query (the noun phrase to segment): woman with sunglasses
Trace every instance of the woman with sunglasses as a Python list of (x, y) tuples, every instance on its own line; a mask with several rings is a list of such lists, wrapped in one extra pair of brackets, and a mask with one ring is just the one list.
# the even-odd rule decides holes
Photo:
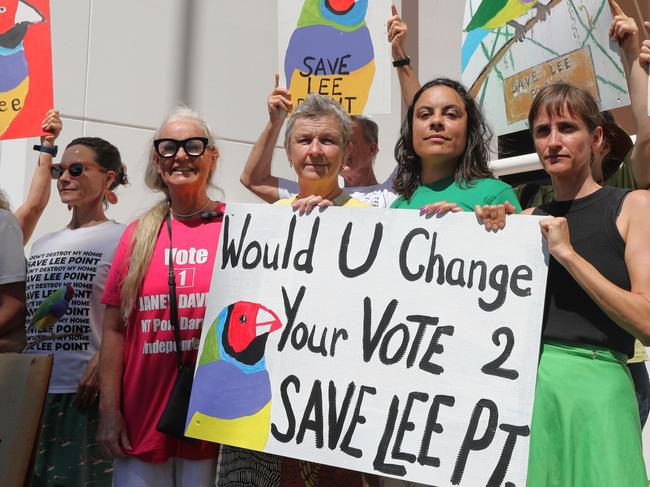
[[(162, 433), (156, 429), (162, 413), (167, 404), (177, 376), (178, 357), (172, 318), (176, 316), (180, 324), (181, 358), (183, 366), (194, 368), (205, 310), (205, 298), (209, 290), (224, 205), (209, 198), (208, 191), (219, 154), (214, 133), (200, 116), (187, 108), (179, 107), (166, 118), (155, 135), (145, 176), (145, 183), (153, 190), (163, 193), (164, 198), (126, 230), (117, 249), (102, 301), (107, 305), (104, 323), (104, 336), (100, 357), (101, 423), (98, 438), (105, 455), (114, 458), (114, 486), (214, 486), (218, 444), (182, 439)], [(176, 282), (177, 314), (170, 313), (170, 289), (168, 277), (172, 265)]]
[(85, 137), (74, 140), (67, 146), (60, 163), (51, 165), (51, 176), (55, 179), (61, 200), (71, 212), (70, 222), (65, 228), (42, 237), (33, 244), (27, 268), (27, 314), (26, 321), (28, 340), (27, 353), (54, 354), (54, 363), (46, 401), (33, 481), (34, 486), (55, 484), (65, 478), (65, 485), (112, 485), (110, 463), (103, 460), (95, 439), (98, 422), (98, 353), (101, 340), (104, 308), (100, 300), (113, 256), (124, 226), (108, 219), (105, 213), (106, 206), (117, 201), (114, 189), (127, 182), (126, 171), (117, 148), (101, 138)]

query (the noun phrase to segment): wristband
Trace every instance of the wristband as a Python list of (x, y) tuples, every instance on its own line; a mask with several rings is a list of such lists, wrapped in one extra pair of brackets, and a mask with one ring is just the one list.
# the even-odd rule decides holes
[(409, 56), (404, 57), (404, 58), (392, 61), (392, 65), (395, 67), (400, 67), (412, 64)]
[(48, 147), (42, 145), (38, 145), (38, 144), (33, 146), (33, 150), (49, 154), (53, 157), (57, 156), (58, 150), (58, 146)]

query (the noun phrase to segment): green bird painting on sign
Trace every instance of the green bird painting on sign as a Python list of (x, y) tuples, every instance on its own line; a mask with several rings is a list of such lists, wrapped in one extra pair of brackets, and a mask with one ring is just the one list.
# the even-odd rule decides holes
[(492, 30), (507, 24), (515, 29), (515, 40), (522, 41), (525, 33), (525, 27), (516, 21), (516, 20), (530, 11), (533, 7), (537, 9), (536, 16), (542, 22), (551, 11), (548, 7), (537, 0), (483, 0), (476, 12), (465, 29), (466, 33), (478, 29)]

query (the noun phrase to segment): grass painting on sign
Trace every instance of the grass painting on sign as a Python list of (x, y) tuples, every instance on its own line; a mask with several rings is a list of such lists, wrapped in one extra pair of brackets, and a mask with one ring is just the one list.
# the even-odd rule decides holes
[(629, 105), (626, 81), (617, 46), (610, 43), (608, 33), (612, 18), (607, 0), (466, 0), (463, 26), (462, 67), (462, 80), (483, 109), (498, 135), (526, 129), (528, 111), (537, 92), (546, 84), (562, 81), (583, 87), (599, 101), (601, 111)]
[(49, 0), (0, 0), (0, 139), (11, 139), (42, 135), (41, 123), (46, 113), (53, 105), (50, 24), (50, 15)]
[(292, 101), (295, 108), (310, 93), (316, 93), (330, 97), (341, 104), (349, 114), (378, 113), (388, 113), (390, 109), (390, 67), (388, 57), (388, 44), (385, 38), (385, 20), (390, 13), (388, 1), (381, 0), (282, 0), (279, 4), (279, 36), (280, 60), (285, 62), (281, 69), (284, 84), (292, 95)]

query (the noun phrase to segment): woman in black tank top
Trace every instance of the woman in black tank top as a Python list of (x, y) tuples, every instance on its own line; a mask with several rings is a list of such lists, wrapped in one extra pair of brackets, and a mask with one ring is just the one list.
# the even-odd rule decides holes
[(650, 220), (650, 192), (601, 187), (592, 177), (590, 165), (603, 140), (602, 116), (592, 95), (568, 84), (559, 83), (545, 86), (537, 95), (530, 110), (529, 121), (537, 153), (553, 184), (555, 200), (524, 213), (549, 216), (539, 221), (551, 255), (543, 327), (543, 346), (539, 364), (531, 433), (528, 486), (648, 486), (641, 446), (640, 425), (633, 385), (625, 364), (628, 356), (632, 356), (635, 336), (648, 345), (650, 337)]

